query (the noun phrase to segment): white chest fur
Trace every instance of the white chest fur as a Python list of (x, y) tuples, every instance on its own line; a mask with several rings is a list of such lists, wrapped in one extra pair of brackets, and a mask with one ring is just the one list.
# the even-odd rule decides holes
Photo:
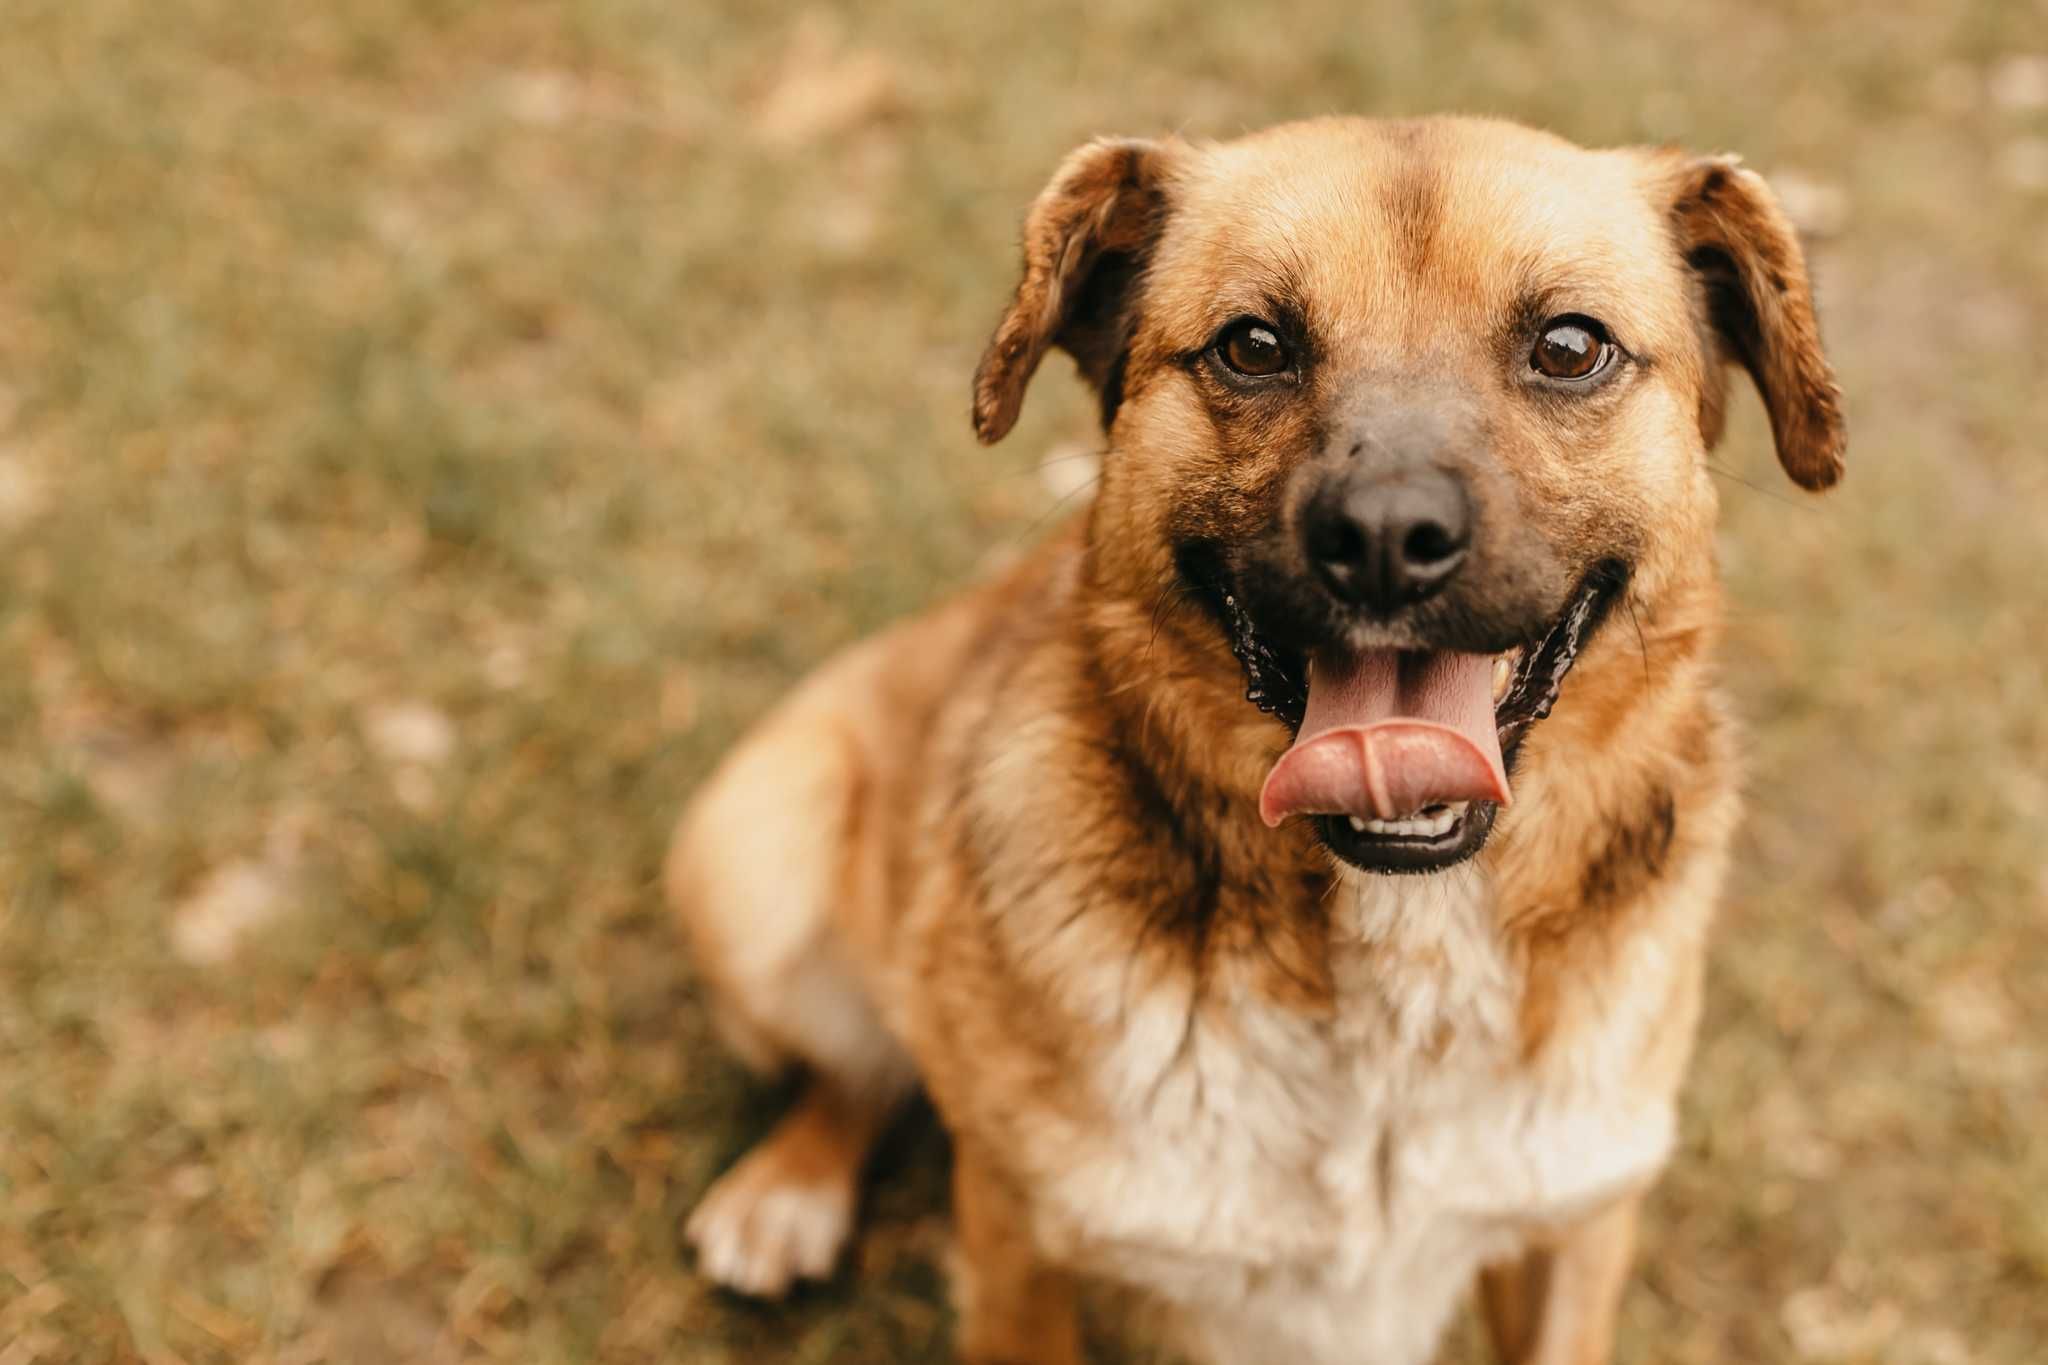
[[(1317, 1020), (1232, 994), (1229, 980), (1210, 981), (1193, 1016), (1185, 994), (1162, 990), (1122, 1001), (1094, 1077), (1117, 1122), (1073, 1138), (1056, 1169), (1043, 1172), (1041, 1237), (1066, 1258), (1156, 1294), (1177, 1311), (1197, 1353), (1215, 1362), (1424, 1362), (1450, 1310), (1480, 1264), (1513, 1251), (1531, 1226), (1571, 1218), (1648, 1179), (1665, 1159), (1674, 1132), (1671, 1097), (1631, 1092), (1629, 1064), (1655, 1019), (1610, 1015), (1592, 1035), (1558, 1040), (1537, 1067), (1521, 1061), (1517, 1028), (1521, 983), (1497, 936), (1484, 875), (1469, 866), (1427, 878), (1358, 877), (1341, 887), (1343, 928), (1331, 962), (1341, 1004), (1334, 1020)], [(1108, 975), (1082, 995), (1104, 1008), (1115, 998)], [(1639, 981), (1626, 999), (1656, 1001), (1665, 993)], [(1625, 971), (1671, 970), (1648, 954)]]

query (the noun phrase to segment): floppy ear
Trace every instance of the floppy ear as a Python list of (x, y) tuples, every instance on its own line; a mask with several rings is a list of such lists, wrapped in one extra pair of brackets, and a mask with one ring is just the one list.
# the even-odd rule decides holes
[(1731, 157), (1709, 157), (1681, 163), (1672, 195), (1671, 222), (1683, 257), (1699, 282), (1710, 365), (1701, 405), (1700, 424), (1710, 446), (1720, 437), (1725, 391), (1718, 365), (1728, 361), (1740, 362), (1753, 378), (1768, 412), (1781, 465), (1795, 482), (1811, 491), (1830, 487), (1843, 473), (1846, 439), (1840, 392), (1821, 346), (1809, 280), (1796, 234), (1762, 178)]
[(1173, 152), (1170, 145), (1130, 139), (1099, 139), (1072, 151), (1029, 211), (1023, 233), (1023, 273), (1013, 301), (991, 339), (975, 374), (973, 415), (976, 433), (984, 444), (1000, 440), (1015, 424), (1026, 386), (1048, 347), (1056, 343), (1073, 355), (1082, 373), (1103, 397), (1105, 425), (1113, 414), (1121, 383), (1120, 356), (1129, 334), (1128, 302), (1165, 215), (1164, 181)]

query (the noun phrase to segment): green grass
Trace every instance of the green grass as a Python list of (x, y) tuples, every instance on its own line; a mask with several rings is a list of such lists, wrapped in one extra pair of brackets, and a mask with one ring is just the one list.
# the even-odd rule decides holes
[(2033, 1008), (2048, 997), (2048, 649), (2045, 191), (2027, 182), (2048, 124), (2004, 62), (2048, 47), (2039, 5), (1966, 3), (1368, 8), (904, 4), (792, 15), (731, 0), (357, 4), (269, 9), (221, 0), (14, 0), (0, 44), (0, 1361), (896, 1361), (945, 1358), (943, 1143), (914, 1123), (891, 1156), (855, 1270), (784, 1309), (756, 1310), (703, 1290), (678, 1249), (677, 1218), (775, 1110), (711, 1044), (653, 882), (669, 821), (737, 729), (828, 650), (935, 597), (1037, 533), (1054, 500), (1036, 466), (1061, 443), (1092, 440), (1085, 399), (1054, 364), (1008, 445), (977, 450), (966, 427), (966, 377), (1010, 283), (1018, 215), (1065, 147), (1102, 131), (1226, 134), (1293, 114), (1474, 109), (1523, 116), (1587, 141), (1681, 140), (1840, 191), (1846, 216), (1814, 249), (1828, 334), (1851, 400), (1851, 479), (1825, 502), (1796, 499), (1775, 471), (1752, 403), (1725, 448), (1730, 681), (1752, 723), (1754, 791), (1676, 1165), (1655, 1199), (1624, 1321), (1624, 1360), (2024, 1365), (2048, 1343), (2048, 1062)]

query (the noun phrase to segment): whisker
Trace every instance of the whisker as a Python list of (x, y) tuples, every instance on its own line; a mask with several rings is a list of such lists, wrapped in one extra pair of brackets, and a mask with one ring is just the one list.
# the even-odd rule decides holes
[(1184, 585), (1179, 585), (1162, 592), (1154, 608), (1150, 637), (1147, 649), (1148, 658), (1167, 620), (1192, 600), (1191, 590)]
[(1651, 679), (1651, 672), (1646, 640), (1638, 614), (1635, 608), (1633, 594), (1624, 594), (1623, 601), (1628, 610), (1637, 637), (1643, 668), (1644, 685), (1649, 686)]
[(1756, 483), (1731, 470), (1725, 468), (1710, 460), (1704, 463), (1708, 471), (1773, 501), (1811, 513), (1818, 510), (1815, 504), (1803, 501), (1774, 489)]
[(1067, 504), (1084, 493), (1091, 492), (1102, 478), (1099, 474), (1057, 499), (1050, 507), (1014, 538), (1016, 543), (1020, 544), (1040, 531), (1050, 519), (1063, 510)]

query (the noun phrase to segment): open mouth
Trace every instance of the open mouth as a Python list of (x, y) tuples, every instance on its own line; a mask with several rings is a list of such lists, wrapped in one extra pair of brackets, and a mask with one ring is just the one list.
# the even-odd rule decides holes
[(1338, 857), (1367, 872), (1417, 873), (1441, 870), (1471, 857), (1484, 845), (1500, 808), (1511, 800), (1509, 777), (1521, 740), (1554, 706), (1563, 681), (1627, 580), (1627, 566), (1606, 560), (1582, 578), (1563, 611), (1539, 640), (1495, 655), (1439, 650), (1317, 650), (1298, 671), (1274, 654), (1232, 597), (1224, 598), (1236, 653), (1247, 674), (1247, 698), (1292, 726), (1296, 740), (1270, 771), (1259, 801), (1262, 818), (1271, 826), (1295, 816), (1311, 817), (1324, 843)]

